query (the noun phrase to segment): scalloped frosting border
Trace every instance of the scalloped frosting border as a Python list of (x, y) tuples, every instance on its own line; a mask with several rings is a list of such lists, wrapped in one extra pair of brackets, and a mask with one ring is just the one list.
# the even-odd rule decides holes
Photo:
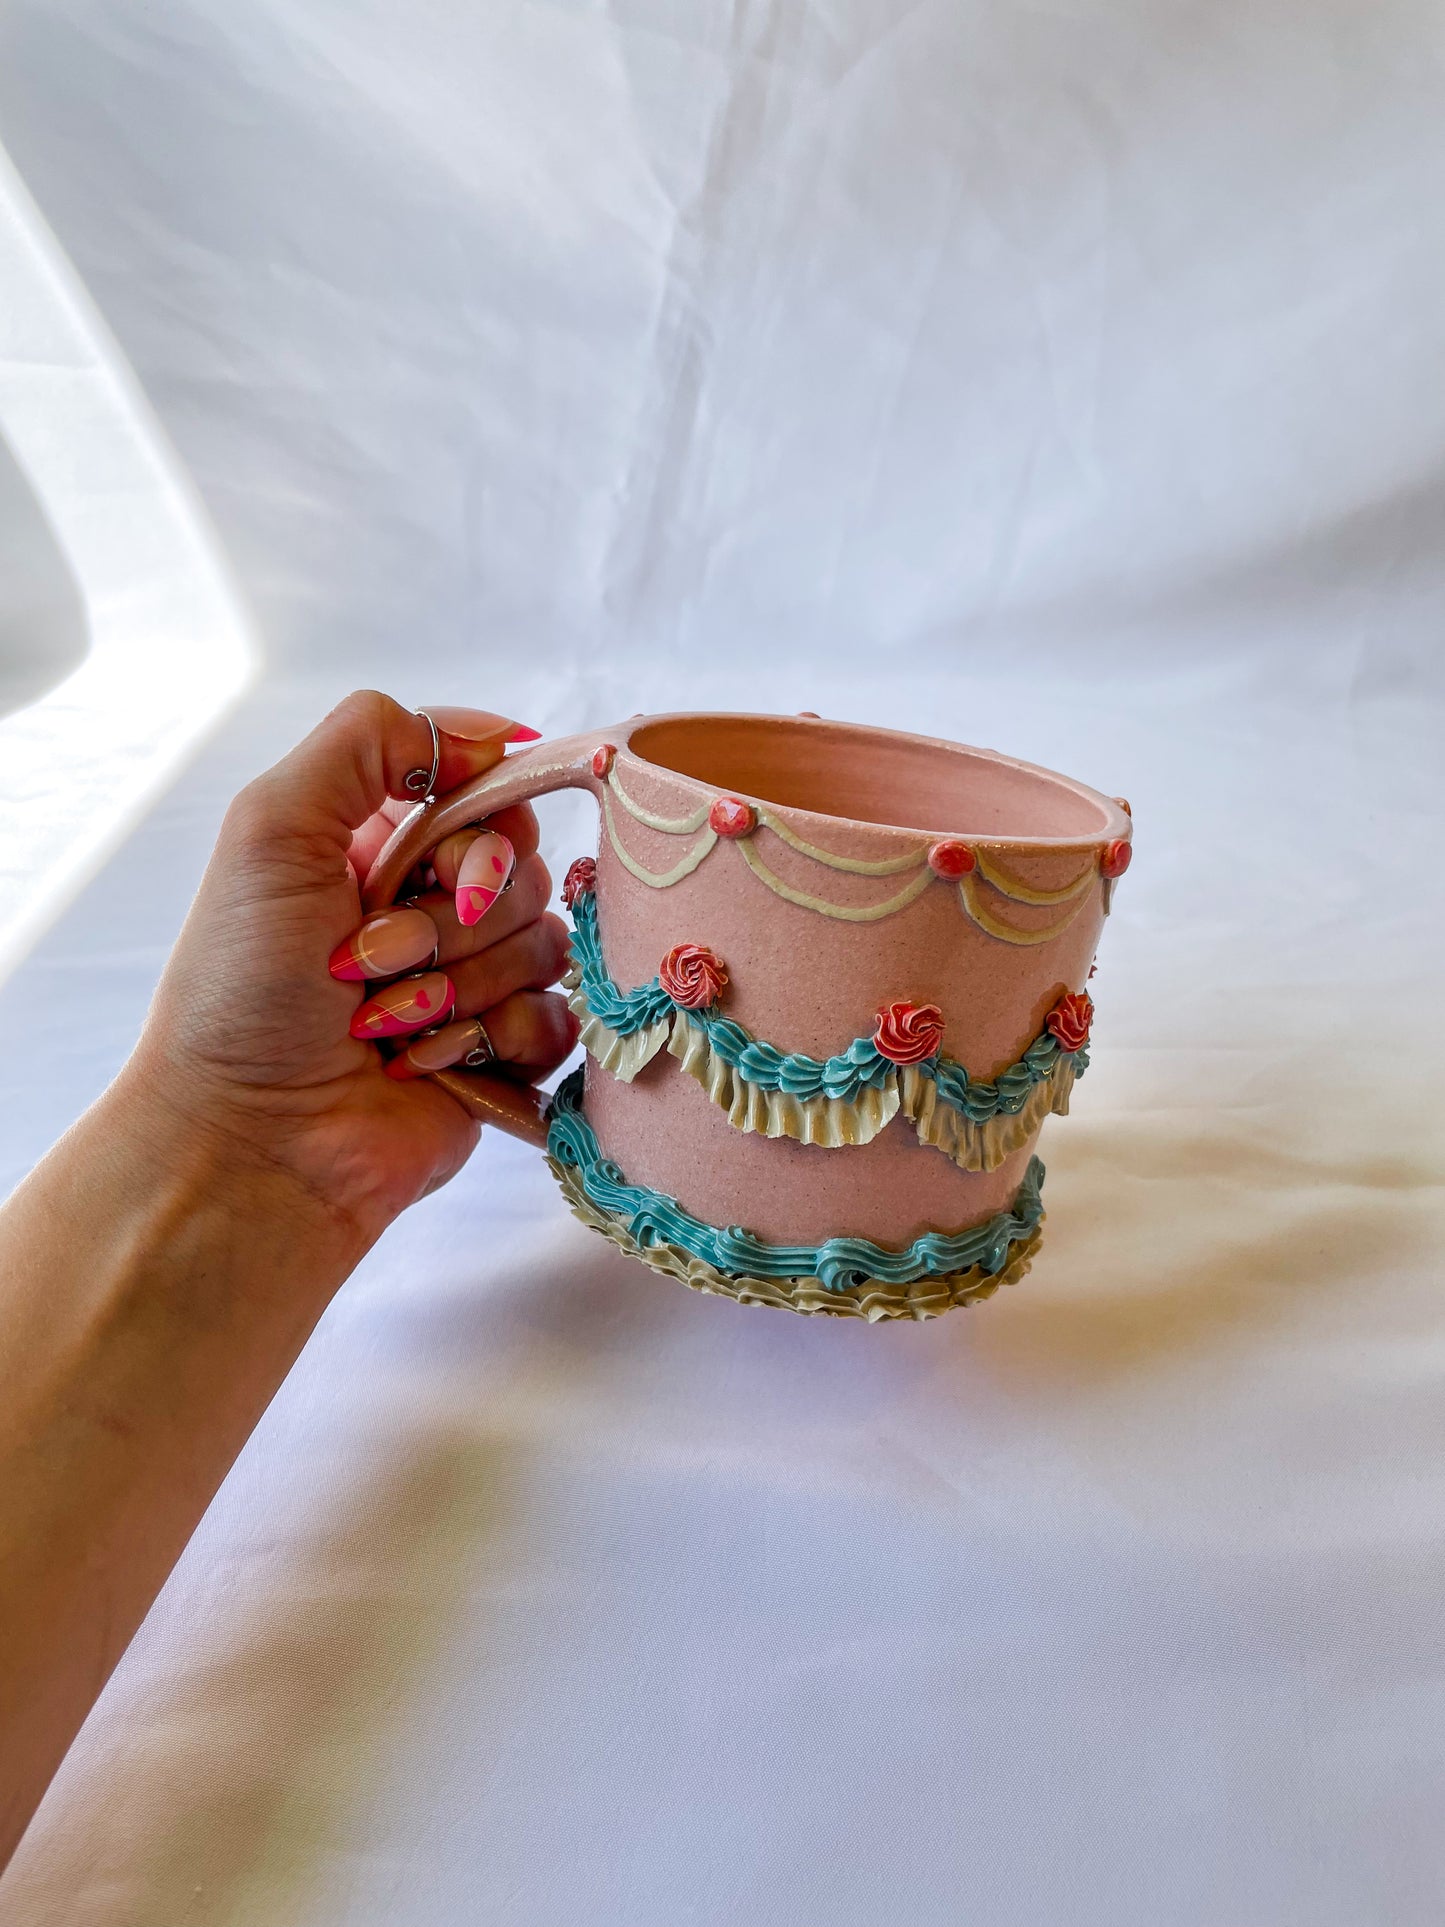
[(621, 991), (607, 971), (600, 944), (594, 894), (584, 890), (572, 905), (575, 926), (571, 960), (562, 984), (581, 1026), (580, 1041), (602, 1068), (629, 1083), (664, 1047), (740, 1130), (833, 1148), (870, 1143), (900, 1111), (912, 1122), (920, 1139), (972, 1173), (992, 1171), (1030, 1139), (1048, 1115), (1067, 1115), (1074, 1083), (1088, 1065), (1088, 1047), (1066, 1052), (1046, 1030), (994, 1080), (973, 1079), (962, 1064), (942, 1056), (902, 1067), (878, 1053), (872, 1038), (859, 1038), (827, 1061), (779, 1051), (716, 1012), (677, 1006), (657, 978), (630, 991)]
[[(756, 879), (779, 898), (834, 920), (867, 923), (886, 917), (910, 905), (938, 877), (955, 886), (960, 909), (984, 935), (1011, 945), (1036, 946), (1061, 936), (1083, 910), (1094, 882), (1102, 877), (1102, 910), (1109, 915), (1115, 880), (1129, 864), (1131, 842), (1118, 838), (1097, 848), (1081, 843), (1085, 861), (1075, 876), (1062, 886), (1044, 889), (1012, 874), (990, 846), (950, 838), (921, 843), (891, 859), (860, 859), (807, 842), (774, 810), (727, 797), (701, 803), (684, 817), (668, 818), (644, 807), (624, 788), (612, 745), (599, 745), (593, 771), (606, 778), (600, 801), (605, 832), (617, 858), (636, 880), (653, 889), (668, 888), (694, 872), (721, 842), (736, 842), (740, 857)], [(907, 879), (890, 897), (867, 905), (842, 904), (782, 880), (751, 844), (752, 833), (761, 827), (826, 871), (873, 878), (906, 875)], [(619, 831), (617, 812), (664, 836), (696, 838), (684, 854), (666, 871), (650, 871), (631, 853)], [(1020, 928), (998, 912), (1006, 905), (1060, 909), (1062, 914), (1043, 927)], [(994, 906), (983, 893), (983, 885), (999, 900)]]
[(576, 1214), (625, 1250), (695, 1288), (740, 1299), (809, 1311), (834, 1311), (875, 1319), (890, 1316), (924, 1317), (985, 1295), (1023, 1275), (1037, 1249), (1043, 1218), (1041, 1160), (1033, 1158), (1010, 1208), (982, 1224), (953, 1233), (927, 1232), (899, 1251), (860, 1238), (840, 1236), (815, 1246), (772, 1244), (738, 1227), (708, 1226), (667, 1195), (628, 1182), (616, 1164), (604, 1157), (582, 1107), (583, 1072), (577, 1070), (560, 1085), (548, 1113), (548, 1161)]
[(1015, 1246), (1007, 1266), (994, 1277), (975, 1270), (944, 1278), (920, 1280), (905, 1286), (876, 1284), (835, 1294), (801, 1280), (786, 1288), (775, 1280), (731, 1277), (678, 1248), (664, 1244), (641, 1246), (621, 1223), (590, 1203), (574, 1172), (548, 1158), (548, 1162), (575, 1217), (604, 1236), (623, 1253), (642, 1262), (655, 1271), (703, 1294), (725, 1297), (745, 1305), (759, 1305), (803, 1314), (861, 1318), (870, 1323), (906, 1318), (921, 1322), (986, 1299), (1003, 1286), (1015, 1284), (1028, 1272), (1041, 1242), (1041, 1228)]

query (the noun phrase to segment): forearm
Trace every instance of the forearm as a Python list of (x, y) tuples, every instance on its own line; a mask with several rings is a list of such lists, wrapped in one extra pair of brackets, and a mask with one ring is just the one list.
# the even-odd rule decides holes
[(335, 1290), (361, 1255), (366, 1239), (244, 1148), (199, 1133), (140, 1093), (132, 1072), (95, 1107), (0, 1212), (0, 1866), (4, 1865), (59, 1761), (232, 1463)]

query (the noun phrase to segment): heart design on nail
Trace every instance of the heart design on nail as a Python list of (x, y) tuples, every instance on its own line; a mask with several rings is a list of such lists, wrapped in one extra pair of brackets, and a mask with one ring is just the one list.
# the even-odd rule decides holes
[(510, 842), (498, 832), (484, 831), (467, 847), (459, 863), (455, 888), (456, 909), (460, 922), (465, 926), (472, 926), (490, 909), (506, 887), (513, 870), (515, 854)]
[(454, 988), (445, 974), (435, 973), (419, 981), (406, 980), (388, 987), (377, 1000), (362, 1006), (353, 1017), (350, 1028), (352, 1036), (365, 1039), (399, 1035), (446, 1017), (454, 1001)]

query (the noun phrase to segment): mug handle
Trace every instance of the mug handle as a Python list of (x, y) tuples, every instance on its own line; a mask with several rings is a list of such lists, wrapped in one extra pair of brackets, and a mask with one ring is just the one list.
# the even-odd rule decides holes
[[(421, 804), (404, 819), (383, 847), (369, 873), (362, 896), (364, 914), (390, 907), (405, 877), (445, 837), (507, 806), (564, 788), (587, 789), (600, 798), (601, 782), (592, 767), (593, 754), (619, 732), (606, 727), (522, 748), (430, 806)], [(542, 1148), (548, 1136), (543, 1116), (550, 1097), (535, 1087), (499, 1076), (446, 1069), (428, 1074), (475, 1118)]]

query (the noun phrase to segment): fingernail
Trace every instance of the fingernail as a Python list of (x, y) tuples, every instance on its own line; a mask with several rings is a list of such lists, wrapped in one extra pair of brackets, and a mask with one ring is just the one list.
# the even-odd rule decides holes
[(432, 1071), (443, 1069), (456, 1064), (477, 1047), (480, 1035), (478, 1019), (467, 1019), (449, 1024), (431, 1035), (418, 1039), (385, 1065), (386, 1074), (397, 1081), (407, 1081)]
[(514, 867), (515, 853), (510, 840), (496, 831), (484, 831), (475, 838), (463, 853), (457, 874), (455, 897), (459, 922), (466, 927), (476, 924), (500, 895)]
[(461, 861), (466, 851), (477, 838), (479, 831), (473, 826), (451, 833), (440, 842), (432, 853), (431, 862), (438, 886), (450, 892), (455, 891)]
[(510, 744), (536, 741), (541, 740), (542, 732), (525, 725), (518, 724), (507, 737), (506, 741)]
[(512, 732), (519, 727), (514, 720), (488, 712), (459, 707), (439, 706), (427, 710), (440, 731), (458, 740), (471, 743), (480, 743), (499, 739), (504, 742), (514, 740)]
[(351, 1020), (350, 1035), (364, 1041), (401, 1035), (419, 1028), (444, 1022), (450, 1014), (455, 1002), (455, 987), (443, 972), (428, 972), (390, 985), (361, 1005)]
[(440, 942), (436, 927), (425, 913), (416, 909), (390, 909), (370, 917), (332, 953), (328, 965), (331, 976), (341, 981), (361, 981), (392, 976), (434, 960)]

